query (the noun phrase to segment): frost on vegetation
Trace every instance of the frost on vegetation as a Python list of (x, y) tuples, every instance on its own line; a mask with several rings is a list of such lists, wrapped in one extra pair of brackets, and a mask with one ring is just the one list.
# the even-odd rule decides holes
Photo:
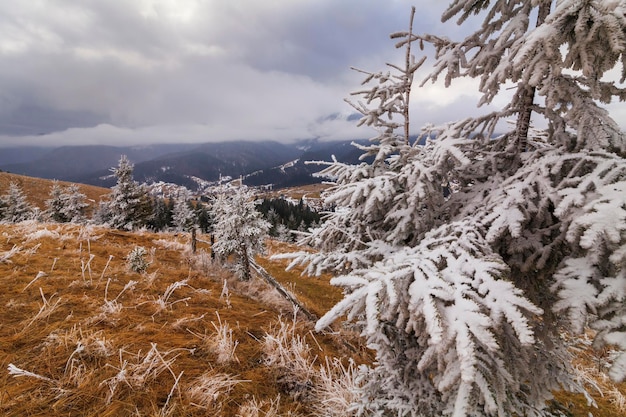
[(51, 316), (62, 303), (62, 297), (55, 297), (56, 293), (52, 294), (49, 298), (46, 298), (41, 287), (39, 290), (42, 300), (42, 305), (37, 313), (26, 323), (21, 331), (26, 331), (31, 325), (37, 321), (47, 319)]
[(170, 301), (170, 299), (176, 290), (185, 287), (189, 287), (186, 279), (184, 280), (175, 282), (169, 285), (166, 289), (163, 295), (159, 296), (154, 302), (157, 307), (157, 313), (165, 310), (180, 302), (186, 303), (191, 297), (182, 298), (174, 301)]
[[(259, 400), (255, 397), (241, 405), (238, 410), (236, 417), (280, 417), (279, 411), (280, 403), (280, 394), (276, 398), (267, 401)], [(296, 417), (295, 415), (289, 413), (289, 416)]]
[[(356, 324), (376, 354), (376, 365), (365, 380), (359, 405), (361, 413), (418, 416), (513, 415), (542, 416), (554, 390), (584, 391), (571, 364), (571, 355), (558, 329), (580, 332), (589, 326), (597, 332), (594, 344), (618, 349), (607, 375), (617, 382), (626, 379), (626, 136), (602, 105), (626, 98), (626, 88), (606, 77), (614, 69), (626, 80), (626, 68), (622, 68), (626, 49), (625, 1), (487, 1), (453, 0), (442, 15), (444, 21), (457, 17), (460, 24), (480, 24), (459, 41), (437, 35), (416, 35), (411, 29), (391, 35), (405, 54), (401, 65), (391, 64), (382, 72), (358, 71), (364, 75), (363, 86), (348, 103), (363, 116), (358, 124), (372, 127), (376, 132), (368, 144), (356, 144), (362, 155), (359, 164), (331, 163), (318, 175), (334, 180), (323, 203), (339, 208), (328, 214), (323, 225), (305, 235), (300, 242), (317, 250), (293, 254), (292, 266), (304, 264), (308, 273), (335, 272), (334, 284), (344, 289), (344, 298), (316, 324), (319, 330), (344, 317)], [(421, 90), (412, 87), (413, 76), (424, 61), (413, 56), (416, 46), (434, 50), (434, 66), (421, 85), (442, 78), (447, 86), (465, 75), (479, 80), (480, 104), (492, 104), (504, 86), (514, 85), (508, 105), (486, 114), (437, 126), (425, 125), (416, 137), (409, 120), (410, 95)], [(548, 127), (539, 131), (529, 123), (541, 117)], [(512, 130), (497, 134), (506, 119), (513, 119)]]
[(125, 284), (123, 288), (114, 299), (108, 300), (108, 294), (109, 286), (111, 282), (111, 278), (109, 278), (105, 287), (104, 302), (100, 307), (100, 313), (91, 317), (86, 321), (89, 323), (105, 323), (114, 324), (116, 323), (123, 308), (122, 303), (118, 301), (119, 299), (125, 292), (134, 288), (138, 282), (131, 280)]
[(216, 220), (214, 227), (214, 233), (216, 242), (213, 249), (219, 259), (225, 260), (233, 254), (236, 258), (235, 271), (240, 280), (248, 281), (251, 277), (250, 272), (250, 260), (258, 253), (264, 251), (265, 238), (268, 234), (270, 225), (256, 208), (253, 193), (239, 187), (233, 195), (221, 194), (214, 203), (212, 209), (212, 215)]
[(60, 238), (60, 234), (58, 232), (44, 227), (43, 229), (40, 229), (25, 235), (25, 240), (27, 241), (34, 240), (38, 240), (44, 238), (58, 239)]
[(147, 252), (145, 248), (141, 246), (137, 246), (130, 251), (126, 258), (127, 265), (129, 270), (134, 272), (141, 273), (146, 272), (150, 264), (146, 258)]
[(317, 359), (312, 353), (310, 347), (303, 336), (296, 333), (295, 316), (292, 323), (280, 318), (277, 325), (271, 326), (263, 339), (264, 363), (277, 373), (277, 382), (283, 391), (297, 400), (308, 400), (313, 386), (313, 379), (316, 373), (315, 363)]
[(348, 417), (354, 415), (354, 406), (358, 401), (360, 397), (360, 389), (362, 384), (360, 377), (362, 371), (350, 359), (347, 365), (337, 358), (329, 359), (327, 357), (325, 363), (320, 366), (315, 379), (315, 383), (313, 387), (312, 396), (314, 399), (311, 403), (311, 407), (314, 415), (333, 417)]
[(240, 362), (235, 353), (235, 351), (239, 343), (239, 342), (233, 338), (233, 331), (228, 324), (222, 321), (217, 311), (216, 312), (218, 323), (212, 322), (211, 324), (215, 330), (215, 334), (206, 342), (209, 344), (209, 349), (216, 357), (217, 364), (221, 364), (233, 362)]
[(199, 377), (191, 381), (184, 391), (184, 394), (192, 404), (201, 408), (209, 410), (219, 410), (221, 407), (221, 400), (228, 396), (228, 393), (238, 384), (251, 381), (238, 379), (234, 376), (213, 370), (204, 373)]
[[(142, 389), (155, 380), (166, 370), (170, 372), (175, 379), (178, 379), (170, 367), (180, 354), (175, 353), (175, 349), (164, 352), (159, 351), (156, 343), (152, 343), (150, 348), (143, 356), (140, 352), (136, 354), (131, 354), (121, 349), (119, 351), (119, 366), (108, 364), (105, 366), (116, 371), (115, 375), (104, 380), (100, 383), (100, 387), (106, 387), (108, 392), (105, 401), (109, 405), (120, 387), (126, 386), (132, 390), (138, 390)], [(124, 353), (131, 357), (128, 359), (124, 359)]]
[(106, 338), (103, 331), (85, 331), (79, 326), (75, 325), (70, 330), (59, 330), (49, 334), (45, 339), (43, 343), (43, 347), (48, 349), (62, 346), (68, 349), (72, 348), (74, 349), (67, 362), (74, 358), (107, 358), (115, 353), (112, 342)]
[(176, 240), (158, 239), (152, 241), (156, 244), (167, 250), (170, 250), (179, 252), (183, 252), (188, 249), (188, 245), (187, 245)]
[(8, 251), (0, 252), (0, 263), (10, 263), (13, 261), (9, 260), (16, 254), (19, 253), (22, 248), (16, 245), (12, 245), (14, 246)]

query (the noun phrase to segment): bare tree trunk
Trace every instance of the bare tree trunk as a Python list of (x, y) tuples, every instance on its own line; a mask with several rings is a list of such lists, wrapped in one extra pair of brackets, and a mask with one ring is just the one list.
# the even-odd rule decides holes
[[(519, 94), (519, 114), (516, 126), (516, 138), (519, 152), (523, 152), (527, 151), (528, 135), (532, 110), (533, 102), (536, 90), (536, 87), (532, 86), (524, 86), (523, 89)], [(544, 0), (539, 7), (536, 26), (543, 24), (550, 11), (551, 5), (551, 0)]]
[(410, 72), (412, 55), (411, 54), (411, 47), (413, 34), (412, 32), (415, 12), (416, 10), (413, 5), (411, 12), (409, 30), (409, 42), (407, 43), (405, 59), (405, 69), (406, 73), (404, 74), (406, 78), (404, 82), (406, 83), (405, 87), (404, 98), (403, 119), (404, 117), (404, 135), (405, 143), (408, 145), (410, 133), (409, 104), (411, 89), (413, 81), (413, 72)]
[(244, 281), (249, 281), (251, 277), (250, 270), (250, 262), (247, 249), (247, 245), (243, 244), (242, 245), (240, 249), (241, 251), (240, 256), (240, 260), (243, 272), (242, 279)]
[(192, 253), (195, 254), (196, 254), (197, 245), (197, 241), (196, 230), (194, 226), (191, 231), (191, 245)]
[(315, 315), (305, 308), (297, 299), (297, 298), (288, 291), (274, 278), (262, 267), (254, 261), (252, 261), (251, 265), (258, 274), (270, 284), (285, 298), (292, 303), (292, 304), (297, 310), (301, 312), (311, 321), (317, 321), (318, 319)]

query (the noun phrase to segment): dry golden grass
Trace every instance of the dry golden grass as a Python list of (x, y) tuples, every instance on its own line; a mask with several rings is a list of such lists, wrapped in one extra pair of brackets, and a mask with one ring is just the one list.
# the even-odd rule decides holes
[[(188, 235), (125, 232), (96, 227), (25, 222), (17, 225), (0, 225), (0, 309), (0, 415), (7, 416), (288, 416), (320, 415), (318, 404), (310, 400), (317, 393), (331, 394), (341, 385), (331, 373), (350, 366), (349, 358), (358, 364), (372, 362), (372, 356), (356, 335), (345, 330), (323, 334), (313, 333), (313, 324), (301, 317), (293, 322), (292, 306), (261, 280), (238, 282), (228, 270), (209, 261), (207, 238), (201, 236), (196, 256), (189, 253)], [(300, 276), (300, 271), (285, 272), (286, 261), (269, 260), (270, 254), (295, 250), (293, 245), (268, 241), (268, 254), (256, 261), (299, 298), (306, 307), (319, 317), (343, 297), (340, 290), (329, 286), (329, 277), (310, 278)], [(583, 397), (557, 393), (570, 416), (623, 417), (625, 384), (613, 385), (595, 371), (604, 359), (585, 344), (580, 345), (577, 366), (603, 391), (604, 396), (589, 388), (600, 408), (588, 408)], [(136, 246), (146, 247), (150, 264), (146, 273), (129, 272), (125, 257)], [(326, 388), (316, 389), (307, 382), (312, 378), (325, 381)], [(346, 401), (339, 395), (330, 399), (339, 404)]]
[[(0, 172), (0, 195), (6, 193), (12, 181), (21, 187), (29, 202), (35, 206), (43, 210), (45, 209), (45, 201), (50, 198), (49, 195), (53, 182), (52, 180), (43, 179), (25, 176), (4, 172)], [(85, 194), (87, 198), (87, 202), (93, 210), (99, 201), (110, 193), (110, 189), (82, 184), (77, 184), (81, 192)], [(59, 185), (67, 186), (72, 183), (59, 181)]]
[(306, 185), (286, 188), (270, 191), (266, 193), (266, 196), (270, 198), (276, 198), (282, 195), (287, 196), (296, 200), (306, 196), (306, 197), (315, 199), (319, 199), (324, 190), (329, 189), (329, 185), (325, 184), (309, 184), (311, 185)]
[[(3, 290), (0, 294), (0, 414), (7, 416), (86, 416), (153, 415), (190, 416), (212, 415), (233, 416), (250, 409), (251, 404), (261, 405), (264, 412), (274, 410), (280, 415), (312, 415), (310, 404), (289, 395), (281, 384), (284, 374), (264, 361), (263, 342), (266, 333), (284, 317), (292, 317), (292, 308), (261, 280), (244, 283), (234, 280), (230, 272), (210, 262), (206, 244), (200, 242), (197, 255), (189, 254), (187, 235), (121, 232), (105, 228), (25, 222), (17, 225), (0, 225), (0, 274)], [(299, 318), (293, 331), (310, 345), (317, 368), (328, 358), (353, 359), (359, 364), (372, 360), (352, 335), (313, 334), (313, 324)], [(125, 258), (136, 245), (146, 247), (150, 264), (145, 274), (129, 272)], [(233, 358), (224, 355), (224, 348), (216, 339), (220, 333), (232, 337)]]

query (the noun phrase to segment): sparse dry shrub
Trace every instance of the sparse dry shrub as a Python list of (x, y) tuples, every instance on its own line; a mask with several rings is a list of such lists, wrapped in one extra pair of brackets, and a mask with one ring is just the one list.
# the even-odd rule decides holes
[(176, 330), (183, 330), (187, 329), (188, 331), (188, 325), (199, 322), (205, 317), (205, 314), (203, 314), (199, 316), (192, 315), (188, 316), (184, 316), (176, 319), (172, 324), (171, 327)]
[(28, 241), (34, 240), (38, 240), (43, 238), (58, 239), (60, 236), (58, 232), (53, 230), (49, 230), (48, 228), (44, 227), (43, 229), (39, 229), (25, 235), (25, 240)]
[(351, 359), (346, 366), (338, 358), (326, 359), (325, 363), (319, 367), (318, 371), (315, 376), (315, 381), (312, 396), (311, 407), (315, 415), (330, 417), (348, 417), (356, 415), (351, 407), (357, 402), (360, 397), (359, 392), (360, 385), (359, 374), (359, 369)]
[(208, 410), (217, 411), (221, 409), (223, 400), (234, 387), (237, 384), (251, 381), (240, 380), (233, 376), (225, 373), (218, 372), (214, 370), (209, 370), (191, 382), (185, 390), (185, 395), (192, 405)]
[(159, 296), (154, 302), (157, 307), (157, 313), (158, 313), (172, 307), (176, 303), (182, 302), (186, 303), (191, 298), (189, 297), (180, 299), (173, 301), (169, 301), (175, 291), (180, 288), (188, 287), (188, 280), (184, 280), (175, 282), (169, 285), (166, 289), (163, 295)]
[(25, 324), (21, 330), (22, 333), (27, 330), (31, 325), (37, 321), (42, 320), (48, 319), (57, 309), (61, 305), (62, 301), (61, 297), (54, 297), (58, 295), (55, 293), (46, 298), (41, 287), (39, 290), (42, 300), (42, 304), (38, 312)]
[(200, 249), (195, 255), (191, 255), (190, 262), (193, 269), (205, 274), (208, 274), (215, 266), (213, 261), (209, 253), (207, 253), (204, 249)]
[(316, 373), (315, 363), (318, 357), (312, 355), (311, 349), (304, 337), (296, 332), (295, 314), (294, 319), (291, 323), (281, 317), (276, 325), (270, 327), (263, 340), (264, 361), (276, 374), (276, 380), (281, 390), (297, 400), (308, 400), (313, 386), (312, 381)]
[(161, 373), (167, 370), (177, 379), (171, 368), (178, 355), (173, 353), (174, 350), (167, 351), (162, 353), (157, 349), (157, 344), (152, 342), (151, 349), (142, 356), (140, 351), (137, 355), (131, 355), (131, 361), (134, 357), (135, 362), (129, 362), (129, 360), (123, 358), (124, 354), (129, 354), (121, 349), (119, 351), (119, 367), (109, 364), (107, 366), (118, 371), (115, 375), (102, 381), (99, 387), (106, 387), (108, 390), (105, 401), (108, 405), (118, 391), (118, 387), (122, 386), (126, 386), (132, 390), (136, 390), (144, 388), (157, 379)]
[(167, 250), (171, 250), (180, 252), (184, 252), (187, 248), (188, 245), (187, 245), (176, 240), (161, 239), (157, 239), (152, 241), (156, 244)]
[(22, 248), (16, 245), (12, 245), (14, 246), (8, 251), (6, 251), (0, 252), (0, 263), (12, 263), (11, 258), (18, 253), (19, 253)]
[(97, 315), (91, 317), (86, 320), (86, 324), (103, 323), (112, 325), (116, 324), (123, 309), (123, 305), (118, 300), (124, 292), (133, 288), (137, 285), (137, 281), (129, 280), (114, 299), (110, 300), (108, 298), (108, 289), (112, 279), (108, 278), (106, 288), (105, 286), (104, 302), (100, 307)]
[(240, 362), (235, 353), (235, 351), (239, 343), (239, 342), (233, 338), (233, 331), (228, 324), (222, 321), (217, 310), (216, 312), (218, 323), (212, 322), (211, 323), (216, 332), (208, 341), (210, 351), (215, 354), (217, 363), (222, 364), (233, 362)]
[(74, 349), (70, 357), (78, 356), (81, 357), (87, 357), (95, 359), (107, 358), (115, 353), (112, 342), (108, 340), (102, 330), (96, 331), (90, 330), (84, 331), (79, 325), (75, 325), (66, 330), (60, 329), (49, 334), (45, 339), (43, 343), (43, 348), (48, 349), (61, 346), (67, 349)]
[(280, 394), (274, 399), (266, 401), (259, 400), (255, 397), (241, 405), (238, 410), (236, 417), (279, 417)]
[(608, 400), (616, 410), (623, 414), (626, 414), (626, 396), (609, 377), (607, 372), (619, 352), (606, 347), (596, 351), (593, 346), (592, 337), (588, 334), (582, 334), (571, 341), (573, 350), (577, 351), (574, 367), (578, 377), (586, 388), (589, 388)]

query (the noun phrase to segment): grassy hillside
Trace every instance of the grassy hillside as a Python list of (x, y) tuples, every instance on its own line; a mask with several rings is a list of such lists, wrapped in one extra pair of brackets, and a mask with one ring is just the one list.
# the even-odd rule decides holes
[[(0, 301), (0, 414), (7, 416), (89, 416), (152, 415), (191, 416), (324, 415), (317, 407), (324, 402), (340, 412), (341, 374), (350, 371), (348, 357), (360, 364), (372, 360), (351, 332), (319, 334), (312, 332), (312, 324), (301, 318), (294, 320), (292, 307), (261, 280), (244, 283), (234, 280), (230, 272), (212, 262), (201, 242), (198, 255), (190, 255), (186, 236), (170, 234), (129, 233), (100, 228), (69, 225), (45, 225), (27, 222), (17, 225), (0, 225), (0, 275), (2, 282)], [(302, 290), (325, 295), (323, 300), (314, 295), (306, 301), (318, 315), (341, 295), (329, 290), (328, 281), (321, 278)], [(145, 246), (150, 264), (144, 273), (130, 272), (125, 258), (135, 246)]]
[[(354, 333), (337, 325), (335, 330), (322, 334), (313, 332), (313, 324), (299, 314), (294, 317), (293, 307), (259, 277), (246, 284), (235, 279), (230, 271), (210, 260), (208, 237), (200, 236), (198, 254), (190, 254), (188, 236), (180, 234), (132, 233), (91, 226), (45, 224), (26, 222), (16, 225), (0, 224), (0, 411), (2, 416), (239, 416), (243, 417), (302, 416), (346, 416), (345, 410), (354, 393), (350, 391), (355, 365), (372, 362), (373, 357)], [(556, 394), (565, 405), (563, 415), (577, 417), (616, 417), (626, 415), (626, 384), (614, 385), (607, 380), (603, 368), (611, 352), (595, 352), (589, 340), (572, 341), (578, 357), (576, 367), (580, 369), (599, 408), (589, 407), (582, 395)], [(343, 297), (340, 290), (329, 285), (329, 277), (301, 277), (298, 270), (285, 272), (286, 261), (269, 261), (269, 255), (300, 249), (269, 240), (268, 254), (256, 261), (293, 293), (307, 309), (319, 317)], [(0, 172), (0, 193), (4, 193), (11, 181), (20, 184), (32, 203), (42, 208), (52, 185), (50, 181)], [(145, 247), (148, 266), (146, 272), (131, 272), (126, 258), (135, 247)], [(108, 189), (81, 185), (82, 192), (97, 203)], [(320, 188), (300, 188), (280, 192), (298, 198), (304, 194), (317, 197)]]
[[(45, 201), (50, 198), (49, 195), (53, 182), (52, 180), (31, 177), (4, 172), (0, 172), (0, 195), (6, 193), (11, 182), (17, 183), (22, 189), (24, 193), (27, 197), (30, 203), (43, 210), (45, 209)], [(87, 201), (90, 205), (92, 209), (96, 207), (98, 202), (105, 196), (110, 193), (110, 189), (82, 184), (77, 184), (82, 192), (86, 195)], [(59, 184), (66, 186), (72, 184), (67, 182), (59, 181)]]

